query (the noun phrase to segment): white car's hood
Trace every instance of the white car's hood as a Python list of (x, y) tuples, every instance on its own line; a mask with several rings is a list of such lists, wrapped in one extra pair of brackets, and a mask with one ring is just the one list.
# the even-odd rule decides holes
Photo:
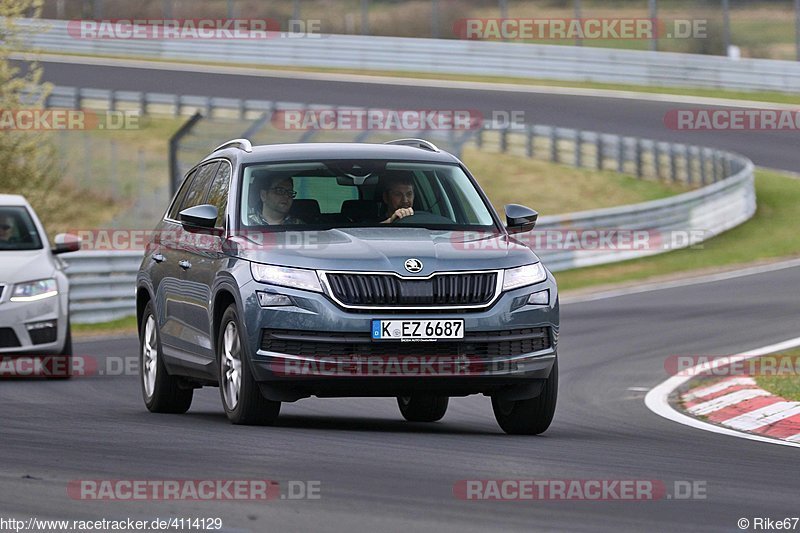
[(47, 249), (42, 250), (22, 251), (0, 251), (0, 284), (7, 284), (38, 280), (53, 277), (55, 267), (50, 256)]

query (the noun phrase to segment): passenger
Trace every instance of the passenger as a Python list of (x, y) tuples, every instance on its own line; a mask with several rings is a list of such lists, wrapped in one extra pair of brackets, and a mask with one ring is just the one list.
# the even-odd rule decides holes
[(248, 223), (252, 225), (275, 225), (304, 224), (301, 220), (289, 214), (295, 197), (297, 193), (293, 187), (293, 181), (291, 177), (278, 176), (271, 179), (265, 179), (260, 182), (259, 196), (261, 208), (248, 216)]

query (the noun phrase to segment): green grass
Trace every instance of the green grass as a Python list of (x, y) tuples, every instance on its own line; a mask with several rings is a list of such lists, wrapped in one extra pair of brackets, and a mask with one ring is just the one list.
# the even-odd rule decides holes
[(635, 281), (663, 275), (741, 264), (800, 255), (800, 241), (797, 237), (797, 221), (800, 217), (800, 180), (772, 171), (757, 169), (756, 174), (756, 187), (758, 206), (755, 216), (748, 222), (703, 243), (701, 248), (689, 248), (655, 256), (602, 266), (585, 268), (555, 273), (561, 290), (570, 290), (612, 283)]
[(498, 212), (502, 213), (504, 204), (514, 203), (523, 204), (535, 209), (542, 215), (550, 215), (636, 203), (667, 197), (687, 190), (683, 185), (647, 180), (643, 180), (609, 171), (600, 172), (505, 154), (466, 148), (462, 155), (462, 159), (476, 178)]
[[(760, 387), (776, 395), (791, 401), (800, 401), (800, 376), (796, 373), (789, 372), (776, 375), (759, 375), (755, 376), (756, 382)], [(773, 361), (778, 369), (789, 369), (795, 367), (794, 363), (800, 356), (800, 350), (796, 349), (778, 355), (783, 356), (787, 356), (783, 363), (780, 362), (781, 356), (778, 361)], [(776, 355), (768, 355), (761, 358), (763, 359), (769, 357), (776, 357)]]
[(107, 322), (92, 324), (72, 324), (72, 334), (77, 338), (101, 335), (111, 335), (136, 334), (137, 329), (136, 316), (129, 316), (123, 318)]

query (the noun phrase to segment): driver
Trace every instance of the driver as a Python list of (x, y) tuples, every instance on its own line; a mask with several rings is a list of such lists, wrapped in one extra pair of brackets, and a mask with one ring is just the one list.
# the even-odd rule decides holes
[(415, 197), (413, 179), (408, 176), (398, 176), (391, 178), (387, 181), (383, 195), (383, 202), (387, 206), (386, 213), (388, 217), (380, 223), (390, 223), (414, 214), (413, 205)]
[(12, 242), (14, 239), (15, 222), (13, 216), (5, 214), (0, 214), (0, 242)]

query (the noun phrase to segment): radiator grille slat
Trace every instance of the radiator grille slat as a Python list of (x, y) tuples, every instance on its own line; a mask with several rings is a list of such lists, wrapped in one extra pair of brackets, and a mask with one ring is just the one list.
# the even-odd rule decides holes
[(20, 342), (16, 334), (12, 328), (0, 328), (0, 348), (15, 348), (21, 346)]
[(373, 306), (466, 305), (478, 305), (487, 304), (494, 298), (498, 273), (492, 272), (462, 274), (458, 273), (439, 274), (427, 279), (402, 279), (390, 274), (332, 273), (327, 274), (333, 295), (345, 305)]
[(315, 332), (292, 330), (263, 329), (261, 350), (308, 357), (342, 357), (355, 355), (391, 357), (412, 356), (440, 356), (508, 357), (547, 349), (551, 347), (550, 328), (545, 327), (498, 331), (482, 332), (467, 332), (463, 340), (418, 343), (373, 342), (369, 333)]

